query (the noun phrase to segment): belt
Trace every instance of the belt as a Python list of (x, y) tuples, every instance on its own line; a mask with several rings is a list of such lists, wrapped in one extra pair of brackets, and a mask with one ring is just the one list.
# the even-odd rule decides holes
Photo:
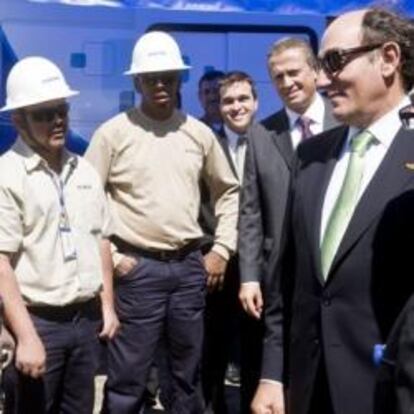
[(202, 244), (201, 239), (196, 239), (192, 241), (186, 245), (178, 249), (174, 250), (148, 250), (137, 247), (125, 241), (117, 236), (111, 236), (110, 241), (114, 243), (120, 253), (128, 253), (128, 252), (137, 254), (139, 256), (157, 260), (162, 261), (170, 261), (183, 260), (186, 256), (195, 251), (200, 249)]
[(99, 311), (99, 299), (100, 298), (96, 297), (89, 300), (82, 302), (69, 304), (64, 306), (50, 306), (46, 305), (36, 306), (28, 306), (29, 313), (39, 317), (45, 319), (56, 321), (66, 321), (73, 320), (76, 316), (90, 313), (91, 315)]

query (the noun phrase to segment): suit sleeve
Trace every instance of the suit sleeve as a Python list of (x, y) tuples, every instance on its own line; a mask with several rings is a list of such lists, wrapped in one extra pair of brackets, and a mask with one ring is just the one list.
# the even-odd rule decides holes
[(262, 278), (263, 264), (262, 247), (264, 238), (259, 186), (257, 174), (257, 169), (254, 143), (253, 139), (248, 139), (248, 145), (246, 153), (245, 167), (243, 183), (241, 191), (239, 229), (239, 258), (241, 283), (250, 282), (260, 282)]
[[(286, 350), (290, 335), (290, 328), (292, 301), (294, 289), (295, 259), (295, 244), (292, 213), (294, 201), (294, 188), (295, 174), (293, 174), (287, 204), (287, 214), (282, 233), (280, 246), (280, 250), (273, 248), (269, 261), (269, 286), (265, 293), (265, 309), (264, 313), (265, 332), (263, 342), (262, 371), (261, 378), (266, 379), (276, 380), (288, 385), (288, 379), (284, 368), (288, 357)], [(294, 165), (296, 172), (299, 164), (297, 161)]]

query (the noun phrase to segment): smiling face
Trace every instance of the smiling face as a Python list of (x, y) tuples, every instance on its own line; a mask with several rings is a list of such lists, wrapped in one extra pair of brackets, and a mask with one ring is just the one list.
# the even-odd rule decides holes
[[(396, 69), (398, 65), (398, 47), (379, 46), (370, 51), (359, 53), (351, 57), (341, 69), (333, 73), (327, 73), (326, 69), (319, 72), (318, 87), (325, 91), (332, 104), (334, 116), (343, 123), (360, 128), (367, 127), (391, 109), (403, 96), (399, 94), (401, 88), (396, 83)], [(346, 14), (334, 21), (327, 29), (321, 44), (320, 57), (324, 57), (327, 52), (337, 49), (344, 51), (362, 46), (362, 22), (365, 11), (360, 11)]]
[(303, 114), (312, 102), (315, 96), (317, 74), (314, 68), (309, 65), (306, 52), (303, 48), (293, 47), (275, 53), (269, 57), (268, 64), (269, 73), (273, 83), (279, 95), (285, 106), (299, 114)]
[(227, 85), (223, 85), (220, 89), (220, 108), (223, 120), (224, 123), (233, 131), (238, 134), (244, 134), (253, 121), (255, 115), (257, 111), (258, 105), (257, 100), (254, 96), (251, 85), (246, 81), (239, 81)]

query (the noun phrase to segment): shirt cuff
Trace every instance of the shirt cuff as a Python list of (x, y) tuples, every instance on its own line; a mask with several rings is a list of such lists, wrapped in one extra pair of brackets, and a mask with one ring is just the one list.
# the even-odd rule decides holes
[(228, 249), (222, 245), (218, 244), (214, 244), (211, 250), (218, 254), (219, 255), (224, 259), (227, 261), (228, 261), (230, 257), (230, 253)]
[(123, 254), (119, 253), (115, 244), (111, 242), (111, 253), (113, 264), (113, 268), (115, 269), (121, 261), (124, 256)]
[(283, 386), (282, 382), (275, 380), (263, 378), (264, 379), (260, 379), (259, 383), (264, 383), (276, 385), (280, 385)]
[(254, 281), (249, 281), (245, 282), (242, 282), (242, 285), (252, 285), (259, 286), (260, 284), (260, 282)]

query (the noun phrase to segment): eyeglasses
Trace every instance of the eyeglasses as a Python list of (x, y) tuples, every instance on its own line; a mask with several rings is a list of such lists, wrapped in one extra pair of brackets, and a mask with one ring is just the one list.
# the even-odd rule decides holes
[(413, 103), (409, 105), (404, 107), (399, 111), (399, 116), (402, 124), (405, 129), (413, 129), (414, 127), (414, 108)]
[(332, 49), (327, 51), (319, 60), (320, 65), (324, 71), (328, 75), (332, 75), (342, 70), (349, 63), (359, 55), (365, 53), (366, 53), (381, 47), (383, 43), (375, 43), (377, 44), (366, 45), (353, 48), (345, 49)]
[(172, 85), (174, 82), (178, 80), (178, 74), (175, 72), (165, 72), (161, 73), (154, 73), (142, 74), (141, 77), (143, 82), (150, 86), (154, 86), (158, 84), (158, 82), (160, 82), (164, 85), (169, 86), (167, 85)]
[(67, 118), (70, 107), (68, 103), (64, 103), (53, 107), (34, 109), (36, 110), (29, 110), (27, 111), (34, 122), (41, 123), (47, 123), (52, 122), (57, 115), (60, 118)]

